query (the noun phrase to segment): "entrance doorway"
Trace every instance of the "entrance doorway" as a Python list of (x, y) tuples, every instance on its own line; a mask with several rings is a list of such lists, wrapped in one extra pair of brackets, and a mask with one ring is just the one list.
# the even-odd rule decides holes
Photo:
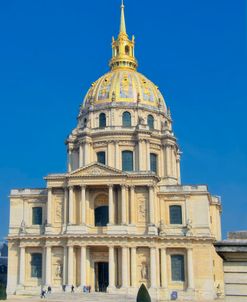
[(95, 265), (95, 291), (98, 292), (106, 292), (107, 288), (109, 284), (109, 271), (108, 262), (96, 262)]

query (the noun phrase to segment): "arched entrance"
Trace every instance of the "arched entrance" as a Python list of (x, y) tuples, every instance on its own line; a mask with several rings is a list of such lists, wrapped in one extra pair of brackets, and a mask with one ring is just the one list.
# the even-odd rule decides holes
[(108, 200), (108, 196), (104, 194), (100, 194), (95, 198), (94, 207), (94, 218), (95, 226), (100, 227), (107, 226), (107, 225), (109, 222), (109, 213)]

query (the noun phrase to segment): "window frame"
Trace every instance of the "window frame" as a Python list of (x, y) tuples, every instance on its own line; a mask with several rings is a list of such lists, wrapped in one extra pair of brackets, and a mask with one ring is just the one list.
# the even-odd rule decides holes
[[(94, 226), (97, 227), (106, 227), (109, 223), (109, 205), (101, 205), (103, 206), (99, 206), (95, 208), (94, 209)], [(97, 212), (95, 211), (100, 211), (98, 210), (102, 209), (104, 208), (105, 211), (106, 209), (106, 222), (107, 220), (106, 224), (102, 225), (97, 225), (96, 222), (97, 224), (96, 219), (96, 215), (99, 215), (95, 213)]]
[[(99, 128), (105, 128), (106, 126), (106, 114), (103, 112), (102, 111), (99, 115)], [(100, 123), (103, 121), (103, 123), (103, 124)], [(103, 119), (102, 121), (102, 117)]]
[[(121, 154), (122, 166), (122, 171), (131, 172), (133, 172), (135, 170), (134, 167), (134, 152), (132, 150), (128, 150), (129, 149), (125, 150), (122, 150)], [(129, 170), (128, 168), (128, 170), (124, 169), (124, 158), (123, 154), (125, 153), (126, 155), (127, 153), (130, 154), (131, 152), (132, 156), (132, 169)]]
[[(153, 152), (150, 152), (150, 168), (149, 166), (150, 171), (156, 173), (154, 174), (158, 174), (158, 154)], [(151, 161), (152, 156), (155, 156), (155, 170), (156, 171), (152, 170), (152, 159)]]
[[(171, 282), (176, 283), (181, 283), (185, 282), (186, 278), (186, 270), (185, 266), (186, 262), (185, 254), (181, 253), (174, 253), (170, 254), (170, 268), (171, 276), (170, 274)], [(175, 259), (175, 257), (181, 257), (182, 261), (181, 271), (180, 272), (181, 278), (174, 278), (174, 274), (175, 274), (173, 265), (174, 265), (173, 259)]]
[[(43, 260), (42, 253), (38, 252), (33, 252), (35, 253), (31, 253), (31, 262), (30, 260), (31, 270), (30, 268), (31, 278), (33, 278), (42, 279), (43, 273), (43, 269), (42, 271), (43, 265)], [(39, 269), (41, 269), (34, 274), (34, 269), (33, 265), (34, 267), (33, 261), (34, 261), (33, 257), (35, 256), (39, 256), (40, 259), (38, 260), (40, 261), (39, 266), (40, 266)]]
[[(128, 111), (124, 111), (122, 114), (122, 126), (125, 128), (130, 128), (132, 125), (132, 116), (130, 112)], [(128, 114), (128, 119), (130, 120), (127, 120), (125, 119), (127, 114)]]
[[(43, 207), (41, 206), (32, 206), (32, 225), (35, 226), (41, 226), (43, 223)], [(41, 217), (40, 217), (38, 222), (35, 222), (34, 219), (35, 219), (34, 210), (35, 210), (37, 209), (41, 210)]]
[[(105, 165), (106, 165), (106, 152), (103, 150), (101, 151), (96, 152), (97, 163), (99, 163)], [(98, 156), (99, 154), (103, 154), (104, 152), (104, 163), (103, 163), (98, 160)]]
[[(154, 130), (155, 129), (154, 126), (154, 116), (151, 114), (150, 113), (147, 117), (147, 123), (149, 130)], [(150, 128), (150, 126), (150, 118), (152, 118), (152, 123)]]
[[(183, 206), (180, 204), (170, 204), (169, 207), (169, 224), (173, 226), (175, 225), (178, 226), (182, 226), (183, 224)], [(172, 222), (172, 217), (171, 212), (172, 208), (176, 208), (174, 207), (179, 208), (180, 208), (180, 213), (181, 223), (178, 223)]]

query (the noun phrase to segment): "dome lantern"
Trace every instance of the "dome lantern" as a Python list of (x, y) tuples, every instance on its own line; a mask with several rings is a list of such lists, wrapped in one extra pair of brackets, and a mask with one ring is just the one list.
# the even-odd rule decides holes
[(126, 30), (125, 18), (124, 9), (124, 4), (122, 0), (121, 10), (120, 27), (119, 35), (116, 41), (113, 36), (112, 41), (112, 58), (110, 61), (109, 65), (112, 71), (113, 70), (114, 70), (122, 68), (128, 68), (133, 70), (137, 70), (136, 69), (138, 65), (134, 55), (135, 38), (132, 35), (132, 40), (129, 39)]

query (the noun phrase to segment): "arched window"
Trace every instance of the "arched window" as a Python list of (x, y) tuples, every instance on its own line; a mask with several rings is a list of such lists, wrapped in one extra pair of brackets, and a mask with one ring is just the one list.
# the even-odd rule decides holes
[(105, 152), (103, 151), (99, 152), (97, 154), (97, 162), (98, 162), (105, 165)]
[(42, 278), (42, 254), (40, 253), (32, 253), (31, 256), (31, 277), (36, 278)]
[(150, 156), (150, 169), (151, 171), (156, 173), (157, 171), (157, 155), (153, 153), (151, 153)]
[(122, 121), (123, 127), (131, 127), (131, 114), (127, 111), (125, 111), (122, 116)]
[(32, 210), (32, 224), (35, 225), (42, 225), (42, 207), (33, 207)]
[(106, 127), (106, 117), (105, 113), (100, 113), (99, 118), (99, 127), (102, 128)]
[(129, 55), (129, 46), (126, 45), (125, 48), (125, 54), (128, 55)]
[(183, 281), (185, 280), (184, 265), (184, 256), (182, 255), (171, 255), (171, 267), (172, 277), (172, 281)]
[(170, 224), (182, 224), (182, 210), (181, 206), (177, 205), (173, 205), (169, 207), (170, 220)]
[(107, 225), (109, 221), (109, 215), (108, 206), (102, 206), (95, 208), (95, 226), (107, 226)]
[(148, 115), (147, 121), (149, 129), (152, 130), (154, 129), (154, 119), (152, 115)]
[(125, 171), (133, 171), (133, 152), (131, 151), (123, 151), (122, 154), (122, 170)]

